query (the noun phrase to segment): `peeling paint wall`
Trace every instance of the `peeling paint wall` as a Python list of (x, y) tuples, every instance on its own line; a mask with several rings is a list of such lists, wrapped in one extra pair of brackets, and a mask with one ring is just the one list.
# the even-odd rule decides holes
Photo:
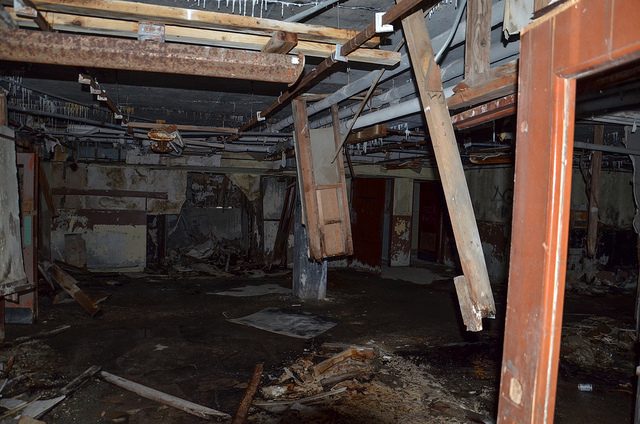
[(409, 266), (411, 258), (411, 240), (412, 226), (413, 196), (414, 188), (412, 179), (406, 178), (397, 178), (393, 180), (393, 212), (391, 220), (391, 226), (390, 249), (389, 262), (390, 266)]
[[(86, 245), (87, 268), (96, 271), (125, 270), (142, 270), (146, 265), (146, 244), (147, 214), (178, 214), (185, 200), (187, 174), (185, 170), (167, 169), (154, 169), (142, 166), (89, 164), (84, 163), (74, 164), (63, 162), (44, 162), (43, 166), (53, 193), (53, 198), (58, 214), (53, 220), (51, 235), (51, 251), (54, 260), (65, 260), (65, 234), (80, 234)], [(93, 195), (91, 190), (113, 191), (114, 195)], [(145, 197), (145, 193), (161, 193), (166, 199)], [(80, 190), (73, 194), (61, 194), (64, 190)]]

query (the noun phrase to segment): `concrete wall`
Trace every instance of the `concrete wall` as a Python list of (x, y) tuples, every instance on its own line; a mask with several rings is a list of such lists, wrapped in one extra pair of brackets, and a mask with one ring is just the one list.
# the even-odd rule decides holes
[[(81, 194), (55, 194), (53, 198), (57, 213), (52, 223), (51, 240), (51, 252), (54, 260), (65, 260), (65, 250), (70, 249), (65, 244), (65, 234), (80, 234), (86, 245), (86, 261), (88, 269), (99, 271), (124, 270), (142, 270), (146, 264), (146, 214), (170, 214), (179, 212), (185, 199), (186, 171), (176, 170), (156, 170), (149, 168), (123, 165), (79, 164), (72, 165), (67, 162), (42, 162), (52, 191), (68, 189), (82, 190)], [(167, 200), (142, 197), (105, 196), (91, 195), (91, 190), (113, 190), (137, 192), (136, 196), (142, 196), (149, 192), (166, 194)]]

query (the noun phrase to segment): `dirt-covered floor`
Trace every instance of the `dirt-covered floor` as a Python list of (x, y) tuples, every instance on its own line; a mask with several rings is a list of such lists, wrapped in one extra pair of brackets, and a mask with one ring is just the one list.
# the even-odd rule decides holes
[[(39, 394), (46, 399), (87, 368), (96, 364), (104, 370), (154, 388), (233, 415), (257, 363), (265, 363), (261, 387), (276, 385), (281, 376), (301, 361), (316, 362), (332, 355), (325, 346), (364, 346), (375, 350), (375, 358), (358, 365), (367, 368), (337, 382), (333, 387), (314, 385), (315, 394), (340, 389), (339, 393), (312, 404), (294, 403), (282, 412), (252, 408), (248, 422), (265, 423), (448, 423), (493, 422), (497, 407), (503, 312), (507, 291), (498, 288), (495, 294), (500, 313), (496, 320), (485, 322), (485, 331), (473, 335), (463, 330), (452, 280), (440, 280), (425, 286), (352, 271), (331, 271), (327, 301), (306, 304), (283, 293), (251, 297), (218, 296), (211, 293), (239, 286), (269, 284), (290, 287), (291, 274), (253, 278), (223, 278), (178, 274), (75, 274), (82, 288), (94, 299), (110, 296), (100, 304), (103, 312), (92, 319), (75, 302), (53, 303), (51, 299), (41, 295), (39, 324), (31, 326), (7, 326), (7, 339), (0, 355), (4, 370), (13, 356), (13, 364), (6, 378), (11, 382), (1, 396), (30, 399)], [(568, 293), (555, 423), (632, 423), (635, 360), (632, 316), (634, 296), (625, 294), (590, 297)], [(41, 418), (48, 423), (198, 423), (204, 420), (125, 391), (95, 377)], [(316, 338), (306, 340), (280, 335), (226, 321), (270, 307), (309, 312), (338, 324)], [(71, 327), (56, 335), (17, 343), (16, 338), (64, 326)], [(578, 383), (592, 383), (593, 392), (578, 391)], [(259, 391), (257, 402), (266, 396)]]

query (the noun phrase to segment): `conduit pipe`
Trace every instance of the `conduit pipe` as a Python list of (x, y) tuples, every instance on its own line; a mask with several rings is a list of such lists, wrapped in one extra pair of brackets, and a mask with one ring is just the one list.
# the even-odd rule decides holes
[[(377, 77), (378, 71), (373, 71), (359, 79), (345, 86), (331, 95), (322, 100), (309, 105), (306, 109), (309, 117), (324, 110), (328, 109), (332, 106), (357, 94), (368, 89)], [(388, 69), (384, 74), (380, 82), (383, 82), (400, 74), (410, 69), (411, 66), (408, 55), (405, 54), (398, 65), (393, 69)], [(501, 23), (503, 19), (504, 2), (500, 1), (492, 6), (492, 16), (491, 23), (492, 27)], [(466, 22), (462, 21), (459, 28), (451, 42), (452, 46), (463, 42), (466, 36)], [(293, 124), (293, 116), (290, 116), (268, 127), (271, 131), (277, 132)], [(432, 41), (434, 48), (440, 49), (446, 43), (449, 33), (437, 35)]]

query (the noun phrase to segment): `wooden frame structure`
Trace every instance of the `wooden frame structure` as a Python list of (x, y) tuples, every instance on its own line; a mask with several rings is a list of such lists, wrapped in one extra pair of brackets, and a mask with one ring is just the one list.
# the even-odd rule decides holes
[(635, 0), (570, 0), (556, 7), (525, 29), (521, 39), (513, 223), (508, 295), (498, 417), (498, 423), (553, 423), (564, 296), (572, 169), (576, 79), (640, 59), (640, 10)]

